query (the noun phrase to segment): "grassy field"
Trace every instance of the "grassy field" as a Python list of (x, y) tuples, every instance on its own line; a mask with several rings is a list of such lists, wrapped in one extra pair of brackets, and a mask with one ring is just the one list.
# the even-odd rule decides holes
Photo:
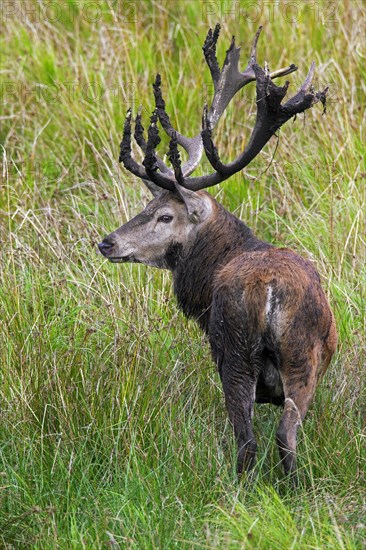
[[(364, 151), (365, 135), (365, 3), (354, 1), (320, 2), (114, 1), (4, 1), (2, 5), (1, 64), (0, 304), (0, 548), (96, 548), (167, 549), (174, 548), (277, 549), (366, 548), (366, 205)], [(179, 130), (190, 135), (198, 133), (204, 100), (213, 93), (201, 49), (209, 25), (222, 24), (218, 54), (221, 61), (233, 33), (242, 47), (243, 67), (257, 26), (265, 25), (259, 48), (259, 63), (267, 60), (273, 69), (295, 62), (300, 70), (291, 77), (293, 92), (304, 78), (312, 60), (317, 62), (316, 87), (331, 86), (326, 115), (319, 106), (282, 128), (275, 158), (275, 139), (244, 172), (210, 191), (229, 209), (240, 217), (263, 238), (290, 247), (315, 260), (336, 316), (340, 339), (337, 354), (318, 390), (299, 437), (300, 488), (292, 493), (279, 467), (274, 435), (280, 411), (268, 405), (256, 406), (255, 427), (259, 444), (258, 476), (252, 487), (237, 483), (235, 472), (235, 443), (227, 420), (219, 378), (211, 361), (207, 342), (193, 322), (188, 321), (177, 311), (169, 274), (141, 266), (108, 264), (96, 251), (96, 242), (136, 213), (150, 200), (143, 185), (118, 165), (119, 140), (127, 107), (142, 105), (146, 124), (153, 105), (151, 84), (159, 70), (169, 113)], [(255, 110), (252, 87), (235, 100), (214, 134), (225, 159), (234, 158), (250, 134)]]

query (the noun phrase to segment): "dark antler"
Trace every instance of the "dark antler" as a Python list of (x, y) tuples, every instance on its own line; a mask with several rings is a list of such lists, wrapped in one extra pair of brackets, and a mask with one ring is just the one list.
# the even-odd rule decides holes
[[(258, 30), (254, 39), (248, 64), (243, 73), (238, 70), (240, 48), (236, 48), (234, 36), (228, 51), (221, 71), (216, 56), (216, 46), (221, 26), (217, 25), (214, 30), (209, 30), (203, 48), (205, 58), (210, 70), (214, 86), (214, 96), (210, 109), (205, 106), (202, 122), (202, 132), (193, 138), (183, 136), (173, 128), (165, 108), (165, 104), (161, 91), (161, 78), (158, 74), (154, 84), (155, 110), (150, 123), (148, 142), (145, 141), (140, 111), (136, 117), (135, 139), (145, 154), (142, 167), (131, 158), (131, 110), (127, 114), (121, 148), (120, 159), (128, 170), (148, 183), (152, 182), (160, 187), (174, 191), (177, 191), (177, 184), (194, 191), (209, 187), (223, 181), (249, 164), (281, 126), (295, 115), (305, 111), (319, 101), (325, 105), (327, 88), (322, 92), (314, 92), (311, 85), (315, 67), (313, 63), (304, 83), (297, 94), (281, 105), (288, 88), (288, 82), (282, 87), (278, 87), (271, 80), (291, 73), (298, 69), (294, 64), (270, 73), (266, 65), (264, 70), (256, 63), (256, 47), (262, 27)], [(241, 88), (254, 80), (256, 81), (257, 101), (257, 118), (251, 137), (245, 149), (232, 163), (222, 164), (217, 150), (211, 138), (213, 129), (231, 100)], [(173, 165), (173, 171), (156, 155), (155, 150), (160, 140), (156, 124), (157, 119), (171, 139), (169, 156)], [(201, 177), (188, 177), (199, 165), (203, 149), (215, 172)], [(188, 161), (181, 167), (177, 145), (183, 146), (188, 155)]]

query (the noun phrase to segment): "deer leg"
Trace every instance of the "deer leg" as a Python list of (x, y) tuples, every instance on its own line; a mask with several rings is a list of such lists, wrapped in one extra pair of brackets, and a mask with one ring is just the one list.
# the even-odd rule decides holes
[(307, 372), (306, 376), (299, 376), (298, 372), (293, 367), (287, 371), (281, 372), (281, 376), (283, 383), (285, 399), (284, 404), (284, 410), (276, 434), (276, 439), (282, 464), (284, 468), (285, 474), (290, 476), (292, 483), (296, 486), (298, 482), (296, 471), (296, 457), (297, 431), (303, 420), (308, 409), (316, 387), (316, 377), (317, 365), (312, 361), (308, 361), (305, 368), (303, 362), (301, 369), (302, 373)]
[(231, 363), (226, 365), (224, 360), (221, 373), (227, 411), (230, 420), (233, 426), (238, 448), (237, 463), (237, 472), (239, 476), (245, 471), (251, 470), (255, 464), (256, 458), (257, 445), (252, 427), (252, 420), (254, 407), (256, 380), (245, 373), (245, 366), (241, 365), (237, 368)]
[(292, 398), (285, 398), (284, 411), (278, 428), (276, 434), (276, 439), (282, 464), (284, 468), (285, 474), (290, 476), (294, 484), (297, 485), (296, 464), (296, 455), (297, 433), (297, 429), (301, 422), (301, 419), (298, 407)]

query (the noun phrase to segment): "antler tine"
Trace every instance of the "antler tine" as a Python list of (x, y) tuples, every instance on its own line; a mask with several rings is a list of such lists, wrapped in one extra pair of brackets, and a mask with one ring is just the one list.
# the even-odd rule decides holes
[(181, 167), (181, 163), (180, 154), (178, 149), (178, 145), (177, 138), (176, 134), (174, 133), (170, 142), (169, 147), (168, 157), (173, 167), (176, 181), (179, 185), (183, 186), (184, 182), (184, 179)]
[(140, 147), (145, 154), (147, 145), (146, 141), (144, 137), (144, 128), (142, 124), (142, 114), (141, 116), (142, 108), (140, 104), (136, 117), (135, 122), (135, 126), (134, 137), (137, 143)]
[(324, 108), (324, 113), (326, 110), (326, 95), (329, 89), (328, 85), (324, 90), (318, 92), (314, 92), (312, 84), (312, 80), (315, 72), (315, 62), (312, 62), (311, 66), (305, 80), (297, 94), (290, 99), (284, 106), (289, 112), (296, 110), (301, 102), (305, 103), (305, 102), (309, 103), (309, 107), (305, 107), (307, 108), (311, 107), (320, 101)]
[(256, 51), (257, 45), (263, 26), (260, 26), (257, 31), (252, 44), (251, 51), (248, 64), (249, 66), (252, 65), (257, 62)]
[(216, 55), (216, 46), (221, 28), (220, 24), (216, 24), (214, 31), (210, 28), (207, 35), (203, 46), (203, 50), (206, 61), (211, 73), (212, 78), (214, 85), (215, 91), (219, 81), (221, 72), (219, 66)]
[(132, 111), (130, 107), (127, 111), (123, 132), (123, 136), (122, 140), (120, 144), (120, 149), (119, 162), (125, 162), (131, 155), (131, 121)]
[(131, 121), (132, 113), (131, 109), (132, 108), (128, 109), (124, 125), (123, 136), (122, 140), (120, 144), (120, 149), (119, 162), (123, 162), (125, 168), (135, 175), (140, 178), (146, 178), (146, 174), (144, 169), (132, 158), (131, 153)]
[(175, 133), (176, 139), (183, 146), (188, 146), (189, 139), (182, 135), (174, 129), (170, 121), (169, 115), (167, 113), (165, 109), (165, 102), (162, 95), (161, 88), (161, 77), (159, 73), (156, 76), (155, 81), (153, 85), (154, 94), (156, 109), (159, 120), (162, 126), (171, 139)]
[(174, 137), (177, 143), (185, 149), (188, 155), (188, 161), (183, 166), (182, 171), (185, 177), (189, 176), (197, 167), (202, 156), (203, 150), (200, 134), (192, 138), (185, 137), (175, 130), (170, 121), (170, 119), (165, 109), (165, 102), (162, 95), (161, 86), (161, 78), (160, 74), (157, 74), (155, 82), (153, 85), (156, 109), (159, 120), (164, 130), (171, 139)]
[(300, 89), (300, 90), (305, 92), (309, 91), (311, 87), (312, 81), (315, 71), (316, 65), (314, 61), (313, 61), (310, 68), (306, 78)]
[[(155, 109), (150, 119), (150, 125), (148, 131), (148, 140), (146, 146), (146, 152), (145, 157), (142, 163), (145, 168), (146, 172), (145, 180), (149, 180), (155, 182), (154, 174), (158, 170), (159, 166), (159, 161), (156, 154), (155, 150), (161, 141), (161, 139), (159, 135), (159, 131), (157, 127), (157, 122), (158, 118), (157, 114), (157, 110)], [(169, 179), (159, 186), (173, 191), (175, 187), (173, 182)], [(167, 170), (169, 169), (163, 163)]]
[[(257, 44), (261, 33), (264, 26), (260, 26), (257, 31), (252, 44), (251, 51), (249, 59), (247, 68), (242, 74), (249, 78), (248, 82), (255, 80), (255, 74), (252, 68), (253, 65), (257, 63)], [(298, 69), (298, 68), (294, 63), (284, 68), (279, 69), (270, 73), (270, 76), (272, 80), (276, 78), (290, 74)]]
[(205, 104), (203, 113), (202, 122), (202, 133), (201, 131), (202, 140), (206, 156), (211, 164), (217, 172), (221, 174), (225, 167), (221, 163), (217, 149), (214, 144), (211, 138), (212, 134), (212, 129), (208, 117), (208, 111), (207, 104)]
[(235, 43), (235, 37), (233, 36), (229, 49), (227, 50), (225, 60), (217, 82), (214, 81), (215, 92), (210, 109), (208, 113), (208, 119), (210, 122), (212, 128), (215, 126), (222, 115), (225, 109), (231, 100), (244, 84), (241, 73), (239, 72), (238, 67), (240, 52), (240, 48), (236, 48)]
[(157, 160), (155, 150), (161, 141), (156, 123), (158, 118), (156, 109), (155, 109), (150, 119), (150, 125), (148, 131), (148, 139), (146, 147), (146, 152), (145, 157), (142, 164), (145, 166), (146, 171), (156, 171), (158, 168), (157, 164)]

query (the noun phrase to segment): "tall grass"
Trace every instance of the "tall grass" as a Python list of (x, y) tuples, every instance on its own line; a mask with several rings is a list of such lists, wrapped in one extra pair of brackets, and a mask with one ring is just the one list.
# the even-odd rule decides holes
[[(361, 548), (366, 546), (365, 357), (366, 255), (364, 135), (365, 54), (363, 34), (365, 11), (363, 2), (281, 2), (117, 1), (14, 2), (2, 4), (1, 69), (1, 127), (2, 159), (0, 197), (0, 545), (5, 548), (96, 548), (110, 545), (123, 548)], [(226, 417), (220, 384), (205, 340), (193, 322), (185, 320), (176, 308), (169, 274), (138, 266), (110, 266), (96, 252), (96, 242), (141, 209), (149, 198), (142, 185), (118, 165), (118, 147), (125, 111), (142, 103), (145, 123), (153, 106), (151, 84), (157, 71), (161, 72), (168, 111), (179, 130), (192, 136), (199, 131), (203, 103), (212, 90), (200, 48), (208, 28), (218, 21), (223, 25), (218, 54), (221, 60), (232, 34), (236, 33), (244, 60), (258, 24), (265, 26), (259, 49), (260, 62), (267, 60), (273, 68), (292, 62), (299, 64), (292, 90), (302, 81), (313, 58), (317, 63), (317, 88), (330, 84), (330, 99), (324, 117), (319, 107), (281, 130), (274, 160), (275, 140), (244, 172), (211, 191), (262, 237), (314, 259), (336, 314), (340, 340), (337, 356), (318, 389), (299, 441), (300, 488), (292, 493), (281, 473), (273, 438), (280, 411), (259, 405), (254, 414), (260, 449), (256, 481), (250, 486), (238, 483), (234, 473), (235, 445)], [(250, 134), (255, 111), (252, 90), (242, 94), (228, 110), (215, 135), (225, 159), (233, 158)]]

